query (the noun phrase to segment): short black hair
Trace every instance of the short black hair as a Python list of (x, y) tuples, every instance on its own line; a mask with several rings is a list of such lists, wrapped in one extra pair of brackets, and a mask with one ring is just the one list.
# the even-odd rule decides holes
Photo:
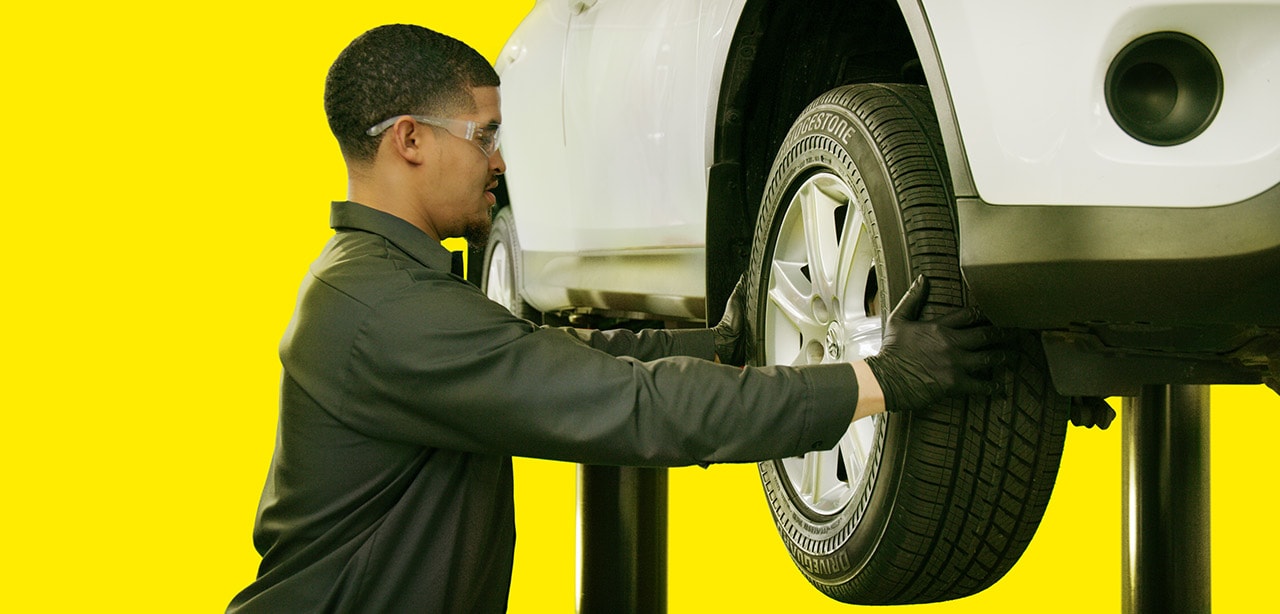
[(345, 158), (354, 161), (371, 161), (376, 154), (381, 137), (368, 136), (366, 132), (370, 127), (388, 118), (406, 114), (447, 115), (474, 109), (474, 101), (470, 94), (471, 87), (498, 87), (500, 78), (484, 57), (461, 41), (420, 26), (396, 24), (371, 29), (355, 39), (341, 52), (330, 68), (325, 83), (324, 104), (329, 125)]

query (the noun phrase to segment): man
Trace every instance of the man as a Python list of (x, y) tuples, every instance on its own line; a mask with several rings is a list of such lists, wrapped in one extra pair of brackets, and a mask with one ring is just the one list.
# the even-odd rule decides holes
[(514, 544), (511, 457), (517, 455), (596, 464), (667, 466), (780, 458), (833, 447), (852, 420), (877, 412), (921, 409), (946, 395), (991, 391), (991, 385), (971, 375), (996, 365), (1003, 353), (982, 349), (998, 335), (967, 309), (930, 322), (912, 321), (927, 288), (918, 282), (890, 319), (881, 355), (863, 362), (805, 367), (740, 368), (715, 363), (716, 355), (740, 354), (741, 299), (732, 299), (725, 319), (714, 329), (632, 333), (543, 328), (519, 319), (450, 272), (451, 257), (439, 240), (463, 235), (479, 245), (487, 235), (496, 178), (506, 170), (498, 145), (501, 116), (497, 75), (482, 57), (463, 43), (423, 28), (399, 25), (373, 29), (352, 42), (331, 67), (324, 96), (328, 120), (348, 166), (349, 202), (334, 203), (331, 216), (335, 234), (302, 283), (297, 309), (280, 345), (283, 372), (278, 440), (256, 520), (255, 546), (263, 556), (258, 578), (231, 602), (231, 612), (501, 612), (506, 606)]

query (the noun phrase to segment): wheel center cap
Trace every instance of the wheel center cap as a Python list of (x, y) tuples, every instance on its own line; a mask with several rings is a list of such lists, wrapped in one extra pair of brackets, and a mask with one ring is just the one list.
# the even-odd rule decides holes
[(828, 325), (825, 345), (825, 349), (827, 358), (832, 361), (839, 361), (843, 359), (844, 351), (844, 326), (838, 321), (833, 321)]

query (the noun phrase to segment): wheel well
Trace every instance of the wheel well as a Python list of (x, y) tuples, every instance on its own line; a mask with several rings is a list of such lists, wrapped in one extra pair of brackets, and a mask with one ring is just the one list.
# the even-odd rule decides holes
[(907, 25), (895, 0), (852, 2), (845, 0), (813, 0), (801, 3), (787, 0), (750, 0), (745, 6), (732, 40), (721, 86), (715, 133), (714, 158), (708, 180), (706, 281), (708, 322), (719, 321), (726, 300), (749, 258), (755, 220), (774, 156), (796, 116), (818, 95), (840, 85), (868, 82), (926, 84)]

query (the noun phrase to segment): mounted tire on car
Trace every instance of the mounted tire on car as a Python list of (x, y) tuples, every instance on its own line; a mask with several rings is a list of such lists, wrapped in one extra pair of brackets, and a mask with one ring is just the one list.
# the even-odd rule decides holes
[(489, 298), (502, 305), (519, 317), (541, 324), (543, 315), (526, 302), (520, 292), (520, 287), (517, 275), (521, 269), (518, 260), (522, 254), (516, 234), (514, 219), (510, 207), (505, 207), (498, 210), (494, 216), (488, 242), (486, 246), (483, 262), (483, 270), (482, 289)]
[[(759, 464), (763, 486), (779, 532), (799, 570), (821, 591), (839, 601), (866, 604), (926, 603), (964, 597), (983, 590), (1003, 576), (1024, 552), (1042, 518), (1058, 471), (1070, 405), (1052, 389), (1038, 341), (1029, 335), (1018, 341), (1018, 357), (997, 373), (1005, 388), (1001, 395), (957, 400), (911, 414), (882, 414), (855, 422), (834, 450)], [(855, 361), (879, 351), (884, 319), (917, 274), (930, 278), (930, 296), (922, 317), (933, 317), (966, 304), (968, 297), (959, 269), (955, 212), (942, 145), (927, 90), (918, 86), (862, 84), (838, 88), (820, 96), (796, 119), (773, 164), (760, 211), (748, 273), (748, 322), (756, 342), (754, 364), (806, 364)]]

